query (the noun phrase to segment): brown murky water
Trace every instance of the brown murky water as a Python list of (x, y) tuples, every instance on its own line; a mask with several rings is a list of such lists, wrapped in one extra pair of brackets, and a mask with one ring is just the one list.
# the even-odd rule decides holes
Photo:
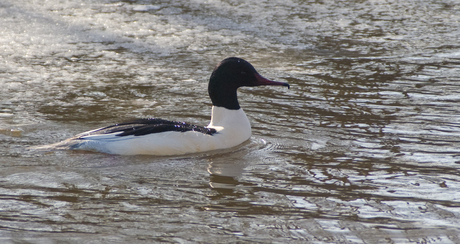
[[(460, 6), (457, 1), (199, 1), (4, 1), (0, 3), (0, 237), (1, 243), (144, 243), (161, 242), (184, 243), (246, 242), (301, 243), (460, 243), (460, 43)], [(206, 91), (209, 75), (216, 63), (228, 56), (239, 56), (251, 62), (264, 77), (291, 83), (291, 89), (269, 88), (246, 88), (239, 91), (240, 102), (252, 122), (253, 134), (251, 141), (233, 150), (178, 157), (116, 156), (103, 154), (60, 151), (45, 153), (31, 150), (27, 147), (57, 142), (78, 133), (131, 118), (151, 116), (208, 125), (210, 102)]]

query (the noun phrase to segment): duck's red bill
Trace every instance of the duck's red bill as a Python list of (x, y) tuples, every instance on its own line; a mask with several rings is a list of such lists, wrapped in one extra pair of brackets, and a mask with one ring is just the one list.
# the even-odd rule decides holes
[(259, 74), (255, 74), (257, 80), (256, 84), (257, 86), (266, 85), (281, 86), (285, 86), (289, 89), (290, 87), (288, 83), (273, 81), (265, 78)]

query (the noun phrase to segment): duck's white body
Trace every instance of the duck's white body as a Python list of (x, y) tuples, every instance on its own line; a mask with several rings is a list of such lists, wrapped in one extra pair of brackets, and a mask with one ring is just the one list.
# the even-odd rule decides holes
[(246, 115), (242, 109), (234, 110), (213, 106), (212, 108), (211, 123), (206, 127), (215, 129), (217, 133), (210, 135), (194, 131), (181, 132), (171, 131), (150, 134), (139, 136), (116, 136), (122, 132), (107, 134), (99, 134), (91, 135), (91, 131), (85, 132), (63, 142), (73, 149), (97, 151), (111, 154), (128, 155), (156, 155), (161, 156), (178, 155), (201, 152), (233, 147), (238, 145), (249, 139), (251, 135), (251, 128), (250, 123)]

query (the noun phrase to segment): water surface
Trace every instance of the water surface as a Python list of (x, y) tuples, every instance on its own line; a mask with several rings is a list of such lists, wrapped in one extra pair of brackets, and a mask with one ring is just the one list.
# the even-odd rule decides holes
[[(46, 1), (6, 1), (0, 3), (0, 238), (5, 243), (29, 242), (114, 243), (141, 242), (204, 243), (222, 242), (327, 243), (460, 243), (460, 110), (458, 105), (460, 101), (460, 8), (456, 1), (228, 1)], [(206, 91), (208, 78), (215, 64), (231, 55), (249, 60), (264, 77), (290, 83), (290, 90), (279, 87), (244, 88), (239, 90), (239, 101), (252, 123), (253, 137), (246, 143), (230, 150), (178, 157), (124, 156), (64, 151), (38, 152), (28, 147), (57, 142), (81, 132), (132, 118), (155, 117), (208, 125), (211, 104)]]

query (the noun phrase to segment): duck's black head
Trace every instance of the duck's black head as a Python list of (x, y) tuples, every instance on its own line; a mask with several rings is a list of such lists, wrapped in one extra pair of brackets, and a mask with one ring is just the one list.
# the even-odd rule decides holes
[(268, 85), (287, 86), (289, 89), (289, 84), (269, 80), (261, 76), (250, 63), (242, 59), (234, 57), (231, 57), (224, 60), (218, 64), (211, 75), (208, 90), (209, 95), (214, 106), (224, 107), (228, 109), (239, 109), (240, 107), (237, 98), (237, 88), (245, 86), (255, 86)]

